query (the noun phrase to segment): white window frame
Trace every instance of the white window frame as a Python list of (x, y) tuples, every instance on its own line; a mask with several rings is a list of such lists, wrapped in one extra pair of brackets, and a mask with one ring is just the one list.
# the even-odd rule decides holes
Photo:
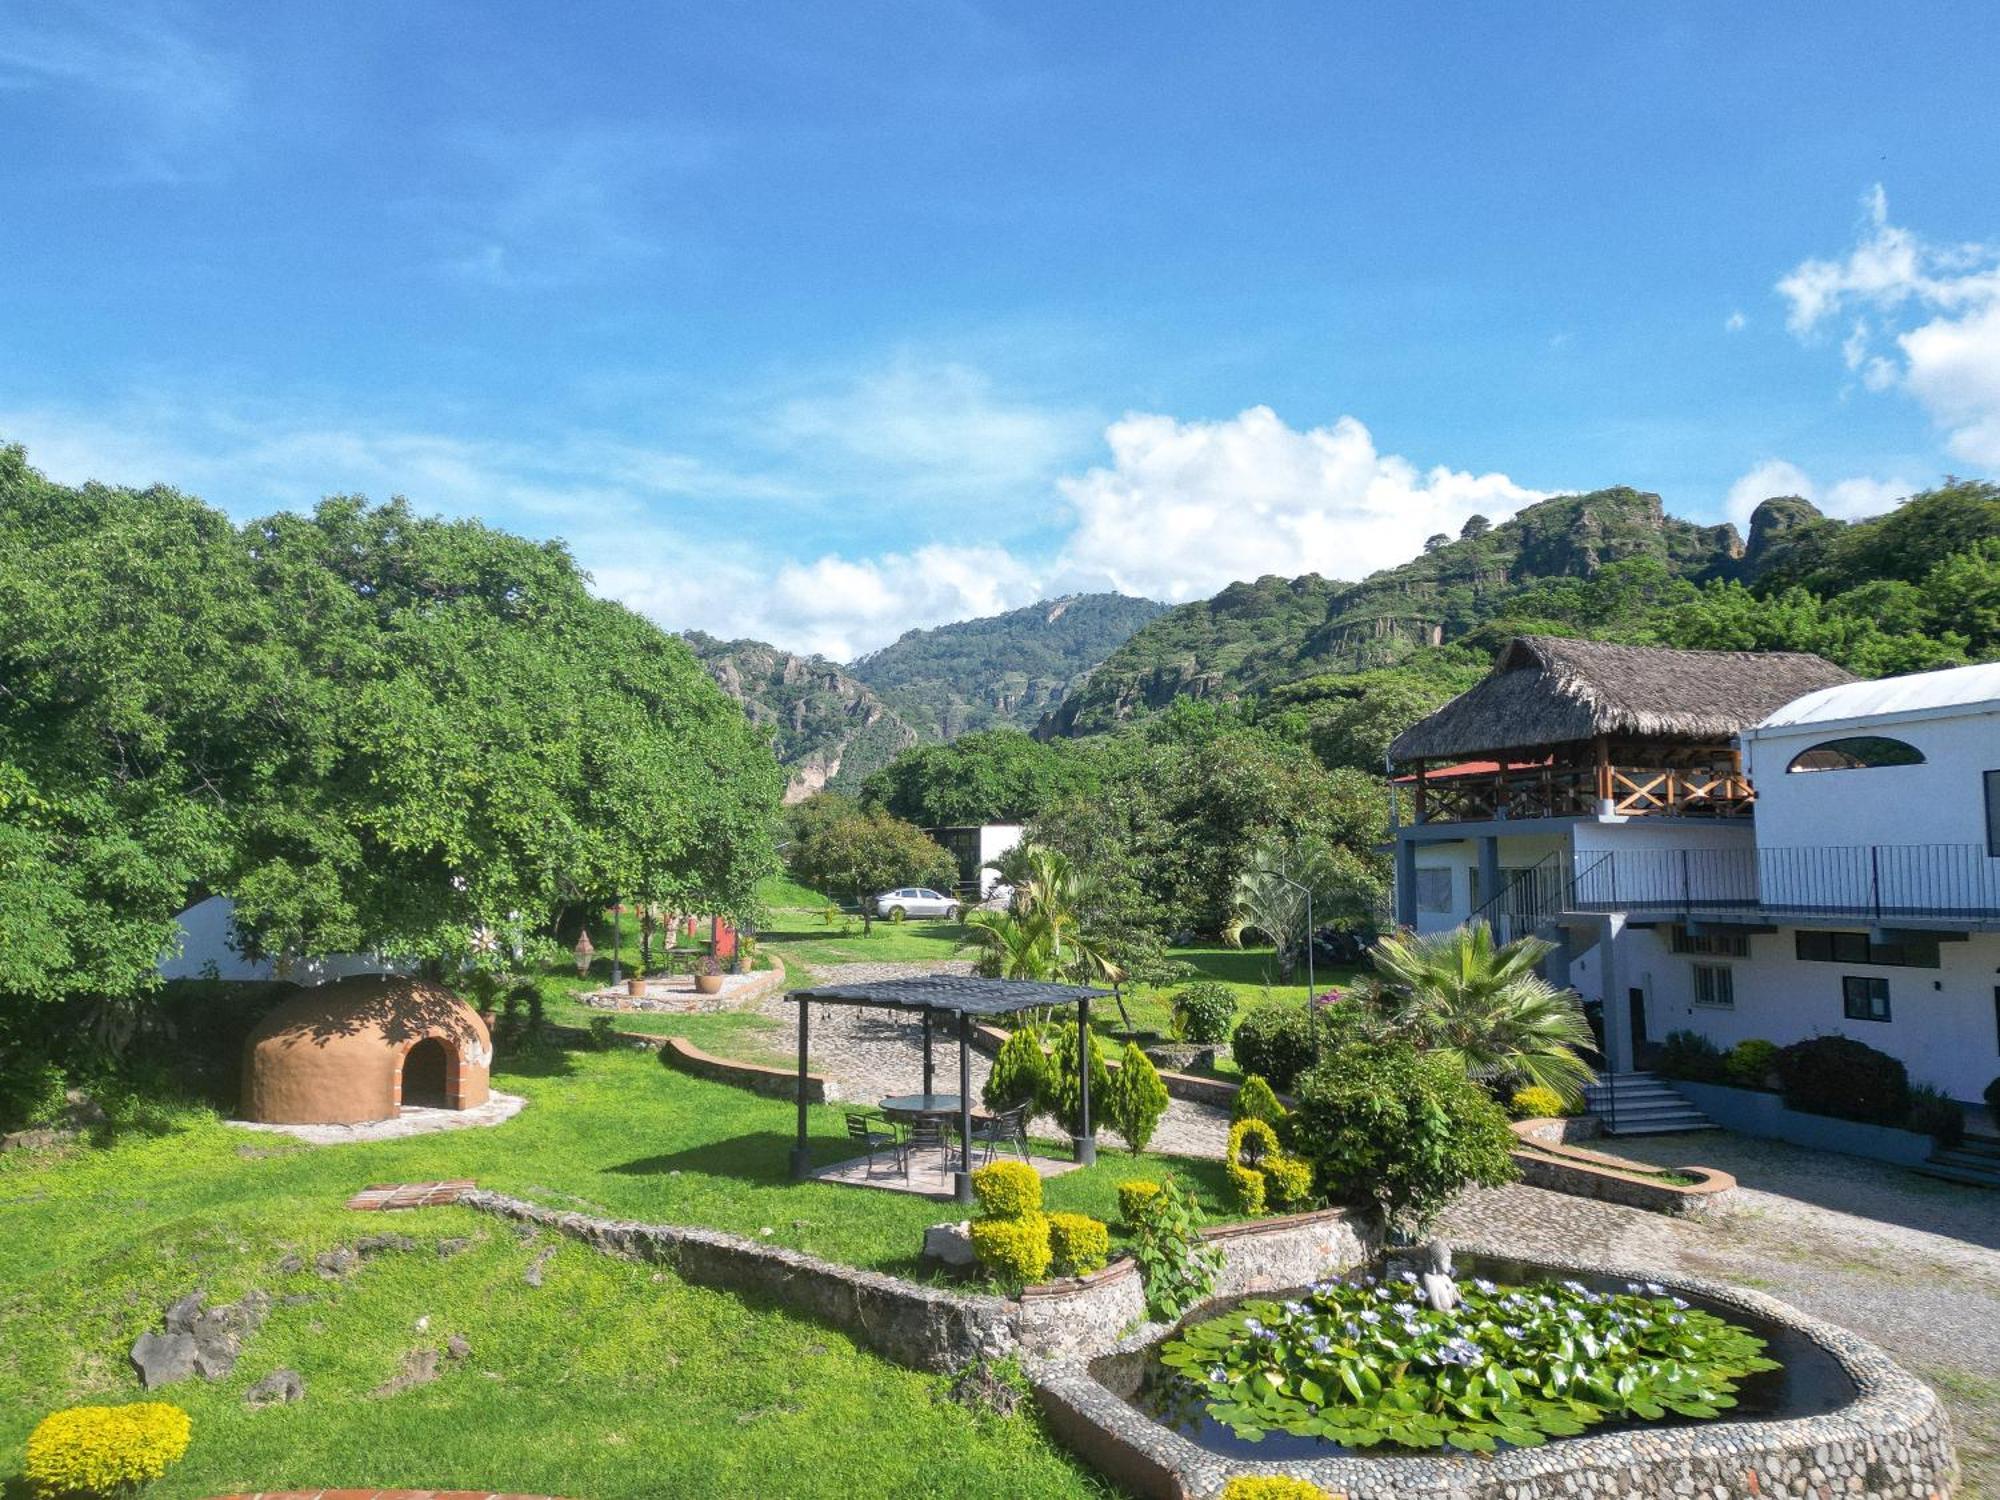
[[(1722, 1011), (1734, 1011), (1736, 1007), (1733, 980), (1733, 968), (1727, 964), (1695, 963), (1690, 966), (1692, 978), (1693, 1003), (1697, 1008)], [(1721, 994), (1727, 998), (1717, 998), (1718, 986)]]

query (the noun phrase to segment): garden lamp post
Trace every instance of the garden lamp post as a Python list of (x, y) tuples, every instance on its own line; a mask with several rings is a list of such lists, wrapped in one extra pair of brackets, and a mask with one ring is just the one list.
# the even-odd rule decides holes
[(622, 901), (614, 901), (613, 907), (614, 919), (614, 945), (610, 981), (614, 988), (623, 983), (620, 955), (622, 947)]

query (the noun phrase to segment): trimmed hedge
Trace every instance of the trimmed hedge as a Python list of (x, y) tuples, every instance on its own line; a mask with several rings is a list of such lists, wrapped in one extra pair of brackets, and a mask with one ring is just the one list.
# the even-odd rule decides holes
[(972, 1174), (972, 1186), (982, 1208), (989, 1217), (1004, 1218), (1039, 1212), (1043, 1199), (1042, 1179), (1029, 1163), (1014, 1161), (1000, 1161), (977, 1169)]
[(1171, 1012), (1175, 1033), (1181, 1040), (1198, 1045), (1212, 1045), (1228, 1040), (1230, 1024), (1235, 1015), (1237, 1004), (1236, 993), (1229, 986), (1215, 981), (1198, 981), (1180, 987), (1172, 993)]
[(1907, 1071), (1901, 1061), (1866, 1044), (1841, 1036), (1819, 1036), (1779, 1049), (1772, 1065), (1782, 1084), (1786, 1106), (1799, 1111), (1870, 1123), (1899, 1126), (1906, 1121), (1912, 1100)]
[(1047, 1275), (1053, 1258), (1048, 1218), (1038, 1211), (1009, 1217), (985, 1218), (972, 1221), (969, 1230), (970, 1243), (981, 1265), (1000, 1278), (1025, 1285), (1041, 1282)]
[(1089, 1274), (1103, 1268), (1109, 1258), (1109, 1229), (1103, 1222), (1079, 1213), (1058, 1212), (1047, 1215), (1049, 1238), (1054, 1268), (1058, 1274), (1077, 1276)]
[(1161, 1191), (1161, 1184), (1148, 1180), (1128, 1180), (1118, 1184), (1117, 1193), (1121, 1220), (1128, 1228), (1137, 1229)]
[(1243, 1073), (1260, 1075), (1275, 1091), (1291, 1093), (1299, 1075), (1313, 1063), (1315, 1042), (1313, 1020), (1301, 1005), (1269, 1004), (1250, 1012), (1238, 1025), (1232, 1041), (1232, 1056)]

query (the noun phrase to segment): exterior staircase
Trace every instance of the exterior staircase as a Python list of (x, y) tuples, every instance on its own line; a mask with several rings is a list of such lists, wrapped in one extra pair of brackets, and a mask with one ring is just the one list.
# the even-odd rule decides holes
[(1616, 1136), (1675, 1133), (1715, 1128), (1712, 1122), (1680, 1094), (1649, 1072), (1629, 1072), (1600, 1076), (1600, 1081), (1585, 1090), (1589, 1109), (1602, 1118), (1606, 1135)]
[(1957, 1147), (1936, 1149), (1925, 1163), (1914, 1168), (1920, 1174), (1960, 1183), (2000, 1188), (2000, 1136), (1979, 1134), (1967, 1131)]

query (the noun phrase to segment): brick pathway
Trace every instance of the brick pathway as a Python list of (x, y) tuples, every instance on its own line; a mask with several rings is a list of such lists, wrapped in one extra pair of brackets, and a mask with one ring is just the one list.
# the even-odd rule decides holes
[[(920, 1019), (903, 1012), (835, 1006), (816, 1007), (811, 1016), (809, 1045), (812, 1069), (835, 1080), (845, 1099), (864, 1103), (891, 1094), (912, 1092), (921, 1086), (922, 1031)], [(1156, 1152), (1216, 1158), (1223, 1156), (1230, 1122), (1226, 1109), (1173, 1099), (1148, 1148)], [(971, 973), (972, 965), (964, 960), (910, 963), (865, 963), (823, 966), (814, 971), (816, 981), (825, 985), (861, 983), (935, 973)], [(935, 1087), (944, 1093), (957, 1091), (956, 1038), (939, 1035), (934, 1042)], [(749, 1009), (783, 1023), (788, 1034), (796, 1023), (796, 1004), (779, 995), (768, 996)], [(976, 1050), (971, 1057), (972, 1086), (976, 1096), (990, 1074), (990, 1060)]]

